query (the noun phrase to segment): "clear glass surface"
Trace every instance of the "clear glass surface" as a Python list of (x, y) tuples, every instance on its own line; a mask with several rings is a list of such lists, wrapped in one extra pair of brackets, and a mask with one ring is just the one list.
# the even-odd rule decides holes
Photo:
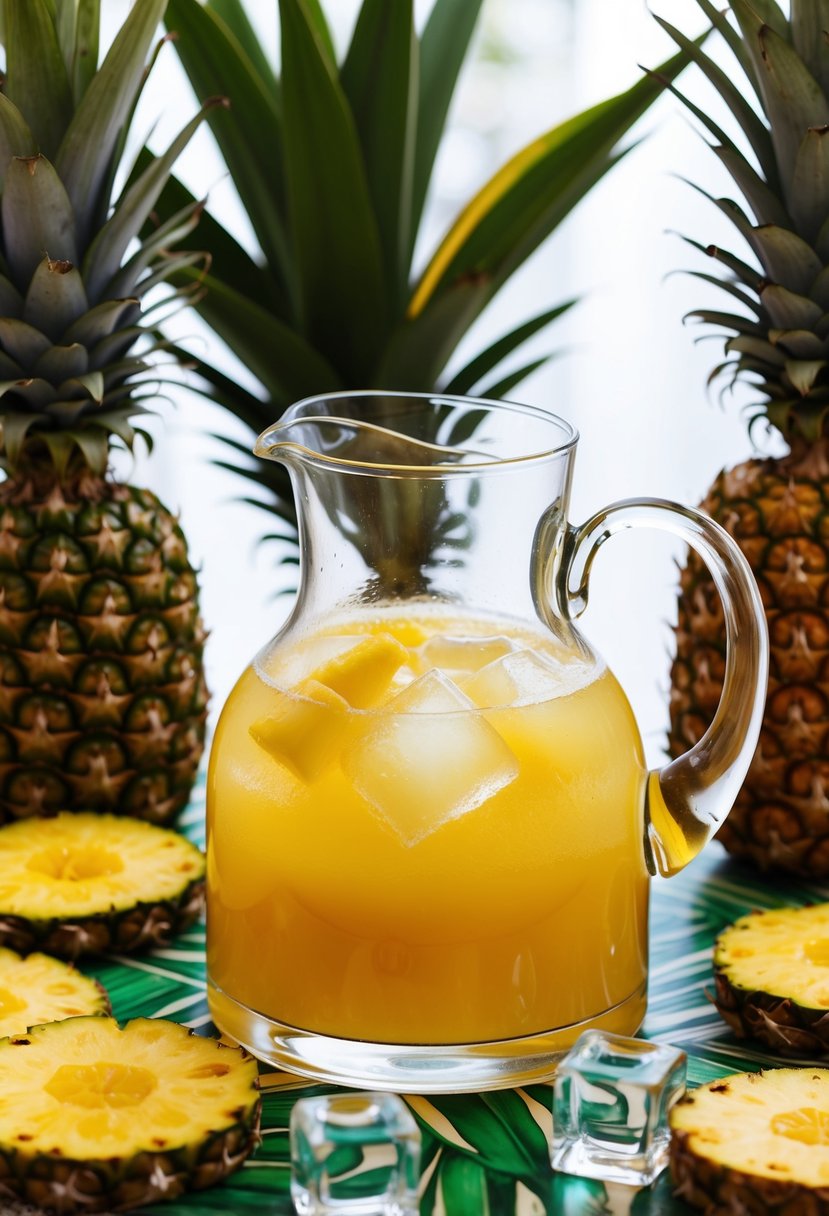
[(552, 1165), (557, 1170), (574, 1175), (642, 1186), (651, 1184), (667, 1165), (670, 1135), (667, 1112), (685, 1091), (686, 1055), (674, 1047), (588, 1030), (559, 1064), (554, 1086)]

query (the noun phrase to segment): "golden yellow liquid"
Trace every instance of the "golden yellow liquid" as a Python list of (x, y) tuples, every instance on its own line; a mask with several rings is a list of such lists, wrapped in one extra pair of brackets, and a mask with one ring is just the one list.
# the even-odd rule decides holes
[[(646, 969), (647, 877), (642, 856), (645, 768), (640, 739), (628, 702), (612, 674), (556, 649), (553, 641), (504, 621), (473, 621), (435, 614), (409, 619), (390, 613), (371, 621), (351, 620), (339, 633), (398, 639), (409, 655), (372, 709), (344, 709), (333, 693), (315, 694), (302, 663), (320, 639), (305, 639), (295, 650), (283, 642), (242, 676), (225, 706), (213, 745), (208, 784), (208, 968), (213, 985), (249, 1009), (290, 1026), (338, 1037), (401, 1044), (473, 1043), (531, 1035), (590, 1020), (628, 1001), (616, 1031), (632, 1034), (641, 1020)], [(499, 683), (470, 669), (445, 671), (464, 697), (457, 712), (393, 713), (395, 695), (407, 706), (413, 680), (430, 669), (429, 639), (481, 637), (482, 657), (492, 657), (491, 636), (504, 634), (512, 647), (552, 661), (562, 676), (552, 695), (529, 703), (480, 705)], [(473, 792), (465, 801), (460, 791), (467, 777)], [(378, 699), (376, 664), (370, 697)], [(439, 639), (430, 655), (446, 654)]]

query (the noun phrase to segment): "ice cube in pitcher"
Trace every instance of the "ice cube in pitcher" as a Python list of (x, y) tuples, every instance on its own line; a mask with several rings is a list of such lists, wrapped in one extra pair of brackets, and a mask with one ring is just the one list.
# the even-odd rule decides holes
[(572, 676), (563, 665), (532, 650), (521, 649), (495, 659), (477, 672), (459, 681), (462, 689), (477, 707), (486, 708), (534, 704), (550, 700), (571, 690)]
[(447, 676), (431, 670), (388, 701), (370, 728), (343, 758), (343, 766), (354, 787), (408, 846), (417, 843), (449, 821), (474, 810), (514, 780), (518, 773), (518, 761), (496, 730), (479, 715), (470, 701)]

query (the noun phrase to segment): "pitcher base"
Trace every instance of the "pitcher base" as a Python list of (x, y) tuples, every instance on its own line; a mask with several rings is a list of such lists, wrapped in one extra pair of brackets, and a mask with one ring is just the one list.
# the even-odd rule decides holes
[(208, 1003), (214, 1022), (220, 1030), (264, 1062), (315, 1081), (363, 1089), (419, 1094), (474, 1092), (515, 1087), (552, 1080), (559, 1061), (585, 1029), (599, 1029), (623, 1035), (634, 1035), (646, 1014), (645, 983), (619, 1004), (590, 1019), (536, 1035), (500, 1041), (443, 1045), (399, 1045), (335, 1038), (298, 1029), (251, 1010), (208, 981)]

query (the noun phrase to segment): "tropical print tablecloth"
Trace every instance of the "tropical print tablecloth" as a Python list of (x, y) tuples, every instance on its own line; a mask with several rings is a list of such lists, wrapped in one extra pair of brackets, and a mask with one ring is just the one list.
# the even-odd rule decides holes
[[(421, 1206), (423, 1216), (646, 1216), (688, 1216), (692, 1209), (673, 1197), (667, 1176), (642, 1192), (552, 1174), (547, 1149), (552, 1126), (550, 1086), (534, 1086), (521, 1090), (472, 1095), (408, 1099), (423, 1134), (423, 1172)], [(829, 900), (829, 888), (789, 881), (767, 880), (729, 860), (715, 843), (677, 878), (652, 883), (649, 1010), (644, 1032), (647, 1037), (676, 1045), (687, 1051), (689, 1082), (694, 1085), (737, 1070), (754, 1070), (780, 1061), (739, 1044), (706, 997), (711, 987), (711, 949), (714, 936), (728, 923), (748, 910)], [(288, 1126), (292, 1104), (300, 1095), (326, 1091), (283, 1073), (263, 1072), (262, 1144), (253, 1157), (223, 1185), (180, 1200), (141, 1209), (150, 1216), (286, 1216), (291, 1213)], [(205, 997), (203, 924), (180, 936), (173, 946), (136, 957), (96, 961), (83, 968), (107, 985), (116, 1017), (161, 1016), (177, 1020), (204, 1033), (213, 1033)], [(203, 843), (203, 796), (200, 791), (180, 824), (194, 840)], [(34, 1216), (31, 1208), (0, 1206), (0, 1216)]]

